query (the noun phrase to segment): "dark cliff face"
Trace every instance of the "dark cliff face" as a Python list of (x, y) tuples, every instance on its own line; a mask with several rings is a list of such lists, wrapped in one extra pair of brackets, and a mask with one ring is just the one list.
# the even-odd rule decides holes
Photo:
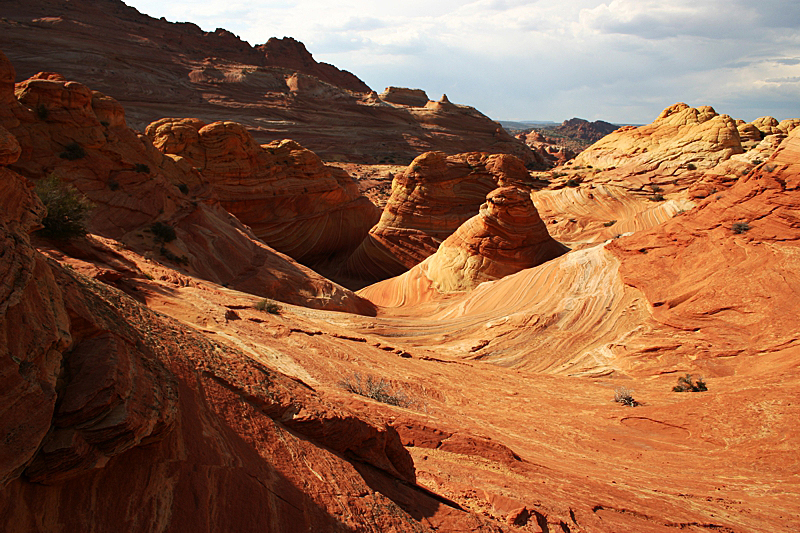
[(560, 126), (556, 126), (553, 130), (567, 136), (592, 142), (595, 142), (610, 133), (619, 128), (616, 125), (600, 120), (592, 122), (578, 118), (572, 118), (563, 122)]

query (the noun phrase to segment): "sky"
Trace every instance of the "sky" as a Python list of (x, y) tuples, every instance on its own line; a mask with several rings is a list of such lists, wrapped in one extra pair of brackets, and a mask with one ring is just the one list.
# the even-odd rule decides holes
[(681, 101), (693, 106), (712, 105), (716, 111), (749, 121), (766, 114), (780, 119), (800, 117), (800, 3), (796, 0), (563, 0), (559, 1), (487, 0), (468, 1), (442, 0), (369, 1), (365, 0), (191, 0), (124, 0), (144, 14), (169, 20), (193, 22), (208, 32), (223, 27), (253, 45), (262, 44), (272, 37), (292, 37), (303, 42), (316, 59), (352, 72), (379, 93), (389, 85), (424, 89), (432, 100), (446, 93), (451, 102), (470, 105), (496, 120), (550, 120), (558, 122), (574, 117), (618, 123), (649, 123), (667, 106)]

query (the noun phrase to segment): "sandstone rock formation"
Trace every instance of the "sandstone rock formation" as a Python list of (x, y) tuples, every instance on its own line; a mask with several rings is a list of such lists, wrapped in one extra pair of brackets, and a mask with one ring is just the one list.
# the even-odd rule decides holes
[(440, 152), (429, 152), (417, 157), (403, 174), (395, 176), (392, 185), (392, 193), (378, 222), (339, 272), (340, 278), (366, 282), (376, 281), (397, 275), (417, 264), (436, 251), (440, 244), (464, 222), (477, 213), (488, 192), (499, 186), (519, 184), (524, 186), (530, 179), (523, 164), (512, 156), (481, 153), (468, 153), (450, 156)]
[(355, 75), (347, 71), (343, 71), (330, 64), (317, 62), (307, 50), (304, 44), (290, 37), (278, 38), (272, 37), (265, 43), (254, 48), (264, 55), (264, 66), (280, 67), (304, 73), (330, 84), (357, 92), (368, 93), (372, 90)]
[(218, 122), (207, 125), (196, 119), (162, 119), (148, 126), (146, 133), (158, 149), (182, 164), (186, 163), (200, 172), (208, 187), (199, 196), (217, 199), (223, 207), (252, 229), (253, 233), (270, 246), (305, 264), (311, 264), (337, 256), (345, 256), (358, 246), (379, 217), (378, 209), (366, 198), (360, 195), (354, 181), (343, 170), (327, 166), (312, 152), (289, 140), (259, 146), (243, 126), (233, 122)]
[(403, 275), (370, 286), (360, 291), (361, 295), (378, 305), (385, 306), (407, 305), (410, 301), (421, 302), (441, 294), (469, 291), (483, 282), (497, 280), (521, 270), (533, 267), (564, 254), (568, 249), (551, 238), (531, 199), (528, 191), (514, 187), (499, 187), (488, 194), (485, 203), (481, 205), (479, 213), (465, 222), (451, 235), (443, 241), (435, 253)]
[[(52, 175), (73, 185), (96, 205), (89, 220), (89, 231), (114, 239), (183, 268), (189, 274), (286, 302), (328, 309), (373, 313), (372, 305), (267, 246), (211, 198), (205, 204), (197, 201), (207, 180), (187, 162), (176, 161), (160, 153), (145, 136), (136, 134), (126, 126), (124, 110), (116, 101), (79, 83), (68, 81), (57, 75), (42, 75), (17, 84), (16, 97), (12, 87), (4, 83), (0, 111), (0, 123), (14, 138), (4, 135), (3, 152), (13, 159), (15, 141), (22, 149), (12, 168), (29, 179), (36, 180)], [(175, 229), (175, 240), (162, 240), (150, 230), (155, 222)], [(13, 79), (13, 68), (1, 53), (2, 79)]]
[(631, 172), (660, 171), (677, 170), (690, 164), (702, 169), (710, 168), (733, 155), (743, 152), (735, 121), (729, 115), (720, 115), (710, 106), (692, 108), (682, 102), (666, 108), (652, 124), (638, 127), (628, 126), (608, 135), (581, 153), (575, 160), (576, 165), (591, 165), (602, 169), (625, 166)]
[(385, 103), (354, 75), (313, 59), (303, 45), (292, 38), (272, 39), (254, 48), (223, 28), (209, 33), (190, 23), (172, 23), (143, 15), (118, 0), (99, 3), (88, 0), (76, 0), (66, 3), (53, 0), (33, 0), (6, 6), (0, 25), (0, 46), (16, 64), (20, 81), (42, 71), (57, 70), (68, 79), (78, 81), (116, 99), (124, 105), (132, 128), (144, 130), (147, 125), (166, 116), (199, 117), (203, 122), (234, 121), (246, 126), (260, 144), (290, 138), (328, 160), (406, 164), (423, 151), (438, 150), (453, 153), (480, 151), (515, 154), (527, 164), (538, 165), (535, 155), (526, 146), (506, 133), (498, 124), (471, 107), (443, 103), (433, 106), (410, 107)]

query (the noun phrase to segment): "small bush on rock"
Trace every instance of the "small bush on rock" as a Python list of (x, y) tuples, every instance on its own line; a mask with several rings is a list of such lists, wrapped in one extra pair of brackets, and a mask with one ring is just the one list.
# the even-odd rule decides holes
[(35, 192), (47, 209), (47, 213), (42, 222), (44, 228), (38, 232), (42, 236), (59, 239), (66, 239), (82, 236), (86, 233), (85, 221), (90, 211), (94, 206), (87, 198), (70, 185), (63, 183), (54, 174), (47, 178), (39, 180), (35, 187)]
[(707, 386), (702, 377), (693, 380), (691, 373), (678, 378), (678, 384), (671, 389), (675, 392), (699, 392), (708, 391)]
[(150, 173), (150, 169), (148, 165), (141, 163), (136, 163), (134, 166), (134, 170), (139, 173), (143, 173), (148, 174)]
[(357, 371), (351, 377), (344, 379), (340, 382), (340, 386), (349, 392), (364, 396), (386, 404), (403, 407), (410, 407), (413, 403), (402, 390), (393, 390), (391, 384), (382, 378), (378, 379), (368, 375), (365, 381)]
[(630, 407), (635, 407), (639, 405), (639, 402), (634, 399), (632, 395), (634, 391), (630, 389), (623, 387), (619, 387), (615, 389), (615, 394), (614, 401)]
[(748, 223), (744, 222), (737, 222), (739, 223), (734, 223), (732, 226), (732, 231), (737, 234), (741, 234), (751, 229), (751, 228)]
[(272, 314), (280, 314), (281, 309), (280, 305), (273, 301), (265, 298), (266, 299), (261, 300), (254, 305), (254, 308), (259, 311), (266, 312)]
[(172, 241), (176, 239), (176, 233), (173, 227), (169, 225), (162, 222), (156, 222), (150, 226), (150, 230), (155, 236), (158, 241), (163, 243), (167, 243)]
[(73, 142), (66, 145), (64, 151), (59, 154), (59, 158), (70, 160), (76, 160), (84, 158), (86, 156), (86, 152), (82, 146), (76, 142)]

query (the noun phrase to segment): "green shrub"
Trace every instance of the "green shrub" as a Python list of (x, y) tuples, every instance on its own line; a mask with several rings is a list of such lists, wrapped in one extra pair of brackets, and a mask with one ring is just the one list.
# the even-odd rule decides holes
[(148, 174), (150, 173), (150, 169), (148, 165), (141, 163), (136, 163), (134, 166), (134, 170), (139, 173), (143, 173)]
[(690, 170), (696, 170), (697, 168), (695, 164), (693, 163), (688, 163), (686, 166), (687, 169)]
[(732, 225), (732, 231), (737, 234), (741, 234), (745, 232), (750, 230), (751, 228), (747, 222), (737, 222)]
[(169, 225), (159, 221), (151, 225), (149, 229), (155, 236), (157, 241), (164, 243), (170, 242), (176, 239), (176, 233), (173, 227)]
[(86, 155), (84, 148), (76, 142), (73, 142), (66, 145), (64, 151), (59, 154), (60, 158), (70, 160), (76, 160), (84, 158)]
[(184, 183), (180, 183), (178, 186), (179, 191), (185, 195), (189, 193), (189, 189), (188, 185)]
[(73, 187), (64, 183), (54, 174), (47, 178), (39, 180), (35, 187), (35, 191), (47, 209), (47, 213), (42, 222), (44, 228), (37, 232), (44, 236), (59, 239), (67, 239), (85, 235), (86, 231), (85, 222), (90, 211), (94, 206), (88, 199)]
[(281, 306), (275, 302), (269, 299), (265, 299), (261, 300), (254, 305), (254, 308), (259, 311), (266, 312), (272, 314), (280, 314)]
[(665, 200), (665, 198), (663, 195), (659, 194), (655, 194), (649, 197), (650, 202), (651, 201), (656, 202), (660, 202)]
[(708, 391), (707, 386), (702, 377), (693, 380), (691, 373), (678, 378), (678, 384), (671, 389), (675, 392), (699, 392)]
[(658, 185), (654, 184), (650, 184), (649, 186), (654, 193), (658, 193), (663, 191), (663, 188)]
[(351, 377), (344, 379), (340, 382), (340, 386), (349, 392), (364, 396), (386, 404), (403, 407), (408, 407), (414, 404), (402, 390), (393, 390), (391, 384), (382, 378), (378, 379), (368, 375), (365, 381), (357, 371)]
[(173, 253), (164, 247), (162, 246), (160, 249), (160, 253), (163, 257), (172, 262), (178, 264), (185, 265), (189, 265), (189, 260), (187, 256), (183, 255), (179, 256)]
[(639, 402), (634, 399), (632, 395), (634, 391), (630, 389), (623, 387), (619, 387), (615, 389), (615, 394), (614, 401), (630, 407), (635, 407), (639, 405)]
[(565, 184), (568, 187), (577, 187), (581, 184), (581, 179), (579, 178), (572, 178), (568, 180), (567, 180)]

